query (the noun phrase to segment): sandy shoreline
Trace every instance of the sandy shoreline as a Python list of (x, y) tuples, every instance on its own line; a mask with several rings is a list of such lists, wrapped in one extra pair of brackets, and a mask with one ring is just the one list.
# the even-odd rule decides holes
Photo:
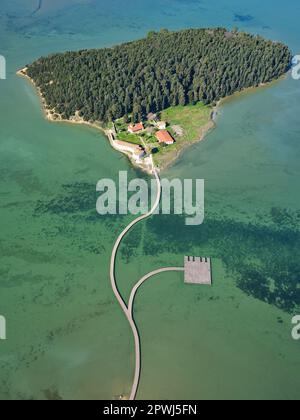
[(147, 170), (144, 166), (136, 164), (131, 158), (130, 154), (119, 150), (114, 146), (110, 131), (111, 130), (103, 128), (100, 123), (95, 123), (86, 121), (81, 117), (79, 115), (75, 115), (71, 120), (64, 119), (58, 114), (49, 108), (43, 95), (40, 88), (36, 86), (35, 82), (26, 74), (27, 67), (19, 70), (16, 74), (21, 77), (26, 78), (35, 88), (41, 103), (41, 107), (45, 117), (49, 122), (70, 124), (83, 125), (99, 130), (106, 136), (112, 147), (114, 149), (120, 153), (126, 155), (134, 167), (139, 169), (148, 174), (151, 174), (150, 170)]
[[(18, 71), (17, 75), (25, 78), (31, 82), (31, 83), (35, 88), (37, 92), (41, 102), (43, 112), (46, 119), (51, 122), (60, 122), (74, 124), (87, 125), (94, 128), (101, 130), (103, 133), (107, 135), (107, 130), (104, 128), (99, 124), (94, 123), (83, 120), (81, 117), (77, 116), (73, 117), (74, 119), (69, 120), (63, 119), (58, 113), (52, 114), (53, 110), (49, 109), (45, 99), (42, 94), (40, 88), (36, 86), (35, 82), (28, 76), (26, 72), (27, 68), (25, 66), (25, 68)], [(53, 116), (57, 114), (57, 117)]]
[(111, 130), (103, 128), (100, 123), (95, 123), (86, 121), (81, 117), (79, 115), (75, 115), (71, 120), (64, 119), (58, 114), (49, 108), (43, 95), (40, 88), (36, 86), (35, 82), (26, 74), (27, 67), (19, 70), (16, 74), (21, 77), (27, 79), (35, 88), (41, 103), (41, 107), (45, 117), (49, 122), (70, 124), (83, 125), (99, 130), (106, 136), (109, 142), (113, 149), (127, 156), (131, 163), (134, 167), (143, 171), (150, 175), (153, 173), (149, 170), (144, 165), (139, 165), (132, 159), (130, 154), (123, 151), (118, 150), (113, 143), (111, 134)]
[[(194, 141), (187, 142), (183, 144), (182, 145), (181, 149), (177, 151), (176, 152), (172, 158), (167, 161), (160, 167), (160, 171), (166, 170), (170, 167), (178, 160), (181, 155), (187, 148), (204, 140), (207, 134), (216, 127), (216, 124), (213, 118), (211, 118), (211, 121), (204, 126), (199, 129), (200, 133), (199, 138), (194, 140)], [(218, 107), (218, 105), (212, 109), (212, 115), (213, 115), (218, 112), (219, 105)]]
[[(152, 173), (145, 167), (134, 162), (129, 153), (118, 150), (113, 144), (112, 138), (110, 130), (106, 129), (99, 123), (85, 121), (81, 116), (77, 115), (68, 120), (64, 119), (57, 113), (49, 108), (43, 95), (40, 88), (35, 83), (27, 74), (27, 67), (26, 67), (16, 72), (18, 76), (26, 78), (35, 88), (40, 99), (43, 112), (46, 119), (50, 122), (60, 122), (70, 124), (85, 125), (100, 130), (107, 138), (114, 149), (127, 156), (134, 167), (139, 169), (149, 174)], [(199, 138), (193, 141), (184, 143), (181, 149), (179, 150), (168, 160), (157, 170), (162, 171), (172, 166), (186, 148), (192, 145), (203, 141), (209, 132), (216, 127), (215, 118), (214, 118), (218, 113), (220, 106), (228, 101), (233, 99), (242, 94), (249, 93), (258, 89), (264, 88), (283, 79), (287, 76), (285, 75), (278, 80), (255, 87), (246, 88), (239, 92), (237, 92), (230, 96), (223, 98), (218, 101), (216, 106), (212, 108), (211, 121), (204, 126), (199, 128)]]

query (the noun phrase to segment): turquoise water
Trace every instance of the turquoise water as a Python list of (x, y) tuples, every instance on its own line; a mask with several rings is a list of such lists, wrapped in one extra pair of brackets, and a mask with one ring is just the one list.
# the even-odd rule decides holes
[[(287, 43), (295, 54), (300, 52), (300, 34), (298, 28), (299, 5), (298, 1), (230, 1), (128, 0), (100, 1), (43, 1), (41, 9), (36, 12), (38, 1), (6, 1), (2, 6), (0, 21), (0, 53), (6, 57), (8, 70), (7, 81), (0, 80), (0, 218), (0, 313), (7, 318), (7, 341), (0, 343), (0, 399), (107, 398), (129, 393), (133, 372), (133, 342), (129, 328), (113, 296), (108, 275), (110, 253), (115, 239), (130, 218), (114, 217), (100, 218), (95, 212), (95, 185), (101, 177), (117, 179), (119, 170), (129, 170), (129, 177), (142, 176), (131, 168), (125, 157), (112, 150), (103, 136), (93, 129), (62, 124), (51, 124), (44, 120), (35, 91), (26, 81), (15, 76), (16, 70), (43, 54), (65, 50), (106, 46), (144, 36), (150, 29), (213, 26), (237, 27)], [(138, 398), (191, 398), (300, 398), (300, 344), (291, 339), (291, 316), (299, 312), (300, 243), (299, 234), (300, 205), (299, 190), (300, 125), (299, 118), (300, 81), (295, 81), (288, 75), (286, 79), (254, 92), (239, 95), (226, 101), (220, 109), (216, 129), (202, 142), (187, 149), (175, 165), (164, 174), (170, 178), (204, 178), (206, 182), (206, 219), (203, 225), (194, 229), (185, 227), (183, 220), (174, 216), (157, 216), (135, 228), (120, 249), (117, 270), (121, 291), (127, 296), (131, 286), (145, 273), (162, 266), (181, 265), (184, 254), (210, 255), (213, 259), (214, 285), (212, 289), (186, 288), (180, 274), (163, 274), (145, 284), (137, 296), (135, 316), (141, 333), (143, 353), (142, 375)]]

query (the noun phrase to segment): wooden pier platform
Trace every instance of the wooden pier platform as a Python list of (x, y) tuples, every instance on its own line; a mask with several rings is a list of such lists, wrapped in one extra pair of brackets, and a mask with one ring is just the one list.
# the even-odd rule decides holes
[(187, 284), (212, 285), (211, 258), (205, 258), (190, 256), (186, 256), (184, 259), (185, 276), (184, 281)]

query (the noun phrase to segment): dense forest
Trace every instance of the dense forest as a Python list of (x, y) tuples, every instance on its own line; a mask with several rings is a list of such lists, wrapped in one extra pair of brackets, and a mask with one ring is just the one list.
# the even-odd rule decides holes
[(111, 48), (56, 54), (38, 60), (28, 66), (28, 74), (40, 88), (50, 108), (68, 120), (77, 110), (85, 120), (107, 122), (117, 118), (130, 115), (134, 121), (141, 120), (149, 111), (158, 112), (170, 106), (191, 104), (200, 101), (209, 104), (244, 88), (255, 86), (271, 81), (283, 75), (289, 68), (292, 57), (288, 47), (280, 43), (266, 40), (259, 36), (254, 36), (234, 30), (230, 32), (225, 29), (193, 29), (176, 32), (162, 31), (149, 33), (147, 38)]

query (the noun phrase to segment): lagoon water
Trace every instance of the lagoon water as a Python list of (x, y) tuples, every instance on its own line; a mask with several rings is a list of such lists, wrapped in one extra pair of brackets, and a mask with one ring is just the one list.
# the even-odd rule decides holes
[[(93, 399), (110, 399), (121, 394), (128, 395), (133, 375), (133, 341), (129, 327), (112, 293), (108, 274), (110, 254), (115, 238), (131, 217), (99, 217), (95, 211), (96, 196), (95, 185), (101, 177), (117, 179), (119, 170), (128, 170), (130, 177), (144, 176), (132, 168), (125, 157), (112, 150), (107, 141), (98, 131), (88, 128), (46, 122), (33, 86), (15, 75), (16, 70), (40, 56), (54, 52), (106, 46), (142, 37), (151, 29), (219, 26), (236, 27), (287, 43), (295, 54), (300, 53), (299, 6), (298, 0), (254, 0), (241, 2), (237, 0), (124, 0), (2, 0), (0, 19), (0, 53), (7, 59), (7, 79), (0, 81), (0, 312), (7, 319), (7, 341), (0, 341), (0, 399)], [(156, 216), (134, 228), (120, 249), (117, 271), (121, 292), (127, 297), (132, 285), (144, 274), (162, 266), (181, 265), (185, 254), (212, 256), (214, 284), (211, 289), (184, 286), (181, 274), (162, 274), (145, 284), (137, 297), (135, 315), (141, 334), (143, 361), (138, 399), (195, 399), (300, 398), (300, 342), (291, 339), (291, 317), (300, 311), (299, 281), (300, 277), (300, 197), (299, 192), (300, 162), (300, 81), (293, 80), (290, 75), (268, 87), (229, 98), (221, 107), (216, 128), (204, 141), (186, 150), (178, 161), (164, 174), (169, 178), (204, 178), (206, 183), (206, 217), (203, 225), (195, 228), (185, 227), (183, 219), (173, 216)]]

